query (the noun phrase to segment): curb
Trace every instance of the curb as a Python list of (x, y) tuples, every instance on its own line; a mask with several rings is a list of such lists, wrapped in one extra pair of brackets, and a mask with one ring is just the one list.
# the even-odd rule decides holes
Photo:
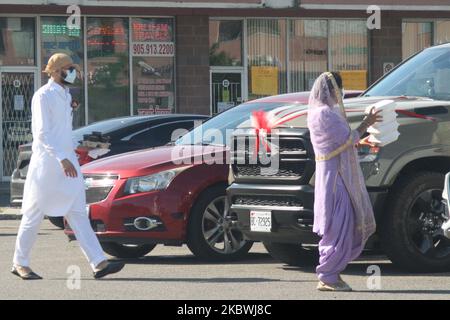
[(22, 215), (19, 208), (0, 208), (0, 220), (20, 220), (22, 217)]

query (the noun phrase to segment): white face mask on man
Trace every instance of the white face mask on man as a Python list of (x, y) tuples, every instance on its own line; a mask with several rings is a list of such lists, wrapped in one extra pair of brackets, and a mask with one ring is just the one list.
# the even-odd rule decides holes
[(66, 71), (65, 72), (66, 73), (64, 77), (64, 72), (61, 75), (62, 78), (65, 83), (69, 84), (73, 84), (75, 82), (77, 75), (76, 70), (73, 66)]

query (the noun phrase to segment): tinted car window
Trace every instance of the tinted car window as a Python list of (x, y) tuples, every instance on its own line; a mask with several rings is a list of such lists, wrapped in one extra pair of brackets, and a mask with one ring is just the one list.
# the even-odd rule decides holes
[(437, 100), (450, 100), (450, 47), (436, 47), (427, 49), (412, 57), (390, 73), (377, 83), (364, 94), (366, 96), (398, 96), (396, 95), (427, 97)]
[(83, 135), (90, 134), (95, 131), (100, 132), (104, 134), (110, 132), (115, 131), (130, 125), (144, 121), (146, 119), (139, 119), (131, 117), (124, 117), (120, 118), (112, 119), (96, 122), (81, 128), (73, 130), (73, 135), (77, 142), (83, 139)]
[(185, 134), (194, 127), (194, 120), (190, 120), (186, 121), (178, 121), (156, 126), (137, 134), (130, 138), (130, 142), (148, 147), (157, 145), (165, 144), (171, 141), (172, 137), (176, 136), (174, 140)]

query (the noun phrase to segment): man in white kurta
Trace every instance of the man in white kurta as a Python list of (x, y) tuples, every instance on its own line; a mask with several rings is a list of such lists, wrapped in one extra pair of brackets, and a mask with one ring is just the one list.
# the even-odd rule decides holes
[(75, 151), (75, 146), (72, 140), (72, 98), (66, 85), (75, 81), (77, 65), (74, 65), (71, 58), (64, 54), (55, 54), (50, 59), (45, 71), (50, 75), (51, 79), (34, 94), (32, 101), (32, 131), (33, 137), (32, 154), (25, 184), (23, 203), (21, 212), (23, 216), (18, 233), (13, 261), (14, 265), (12, 272), (23, 279), (38, 279), (42, 278), (30, 270), (30, 254), (32, 247), (36, 240), (40, 224), (45, 215), (54, 217), (63, 215), (73, 230), (82, 250), (94, 271), (94, 277), (98, 278), (110, 273), (118, 272), (124, 264), (108, 263), (97, 238), (90, 224), (86, 209), (85, 187)]

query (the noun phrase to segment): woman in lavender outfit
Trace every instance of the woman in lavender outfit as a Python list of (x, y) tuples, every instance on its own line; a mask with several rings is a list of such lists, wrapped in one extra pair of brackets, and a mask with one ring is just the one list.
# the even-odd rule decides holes
[(319, 243), (320, 260), (316, 270), (319, 279), (318, 290), (325, 291), (351, 291), (350, 287), (341, 279), (340, 274), (352, 260), (356, 259), (361, 253), (369, 236), (375, 232), (375, 223), (373, 211), (359, 164), (355, 147), (361, 137), (371, 125), (381, 120), (381, 116), (373, 109), (356, 130), (351, 130), (347, 121), (342, 101), (342, 79), (338, 73), (325, 72), (316, 79), (309, 98), (308, 125), (316, 158), (315, 195), (314, 210), (315, 214), (313, 231), (322, 237)]

